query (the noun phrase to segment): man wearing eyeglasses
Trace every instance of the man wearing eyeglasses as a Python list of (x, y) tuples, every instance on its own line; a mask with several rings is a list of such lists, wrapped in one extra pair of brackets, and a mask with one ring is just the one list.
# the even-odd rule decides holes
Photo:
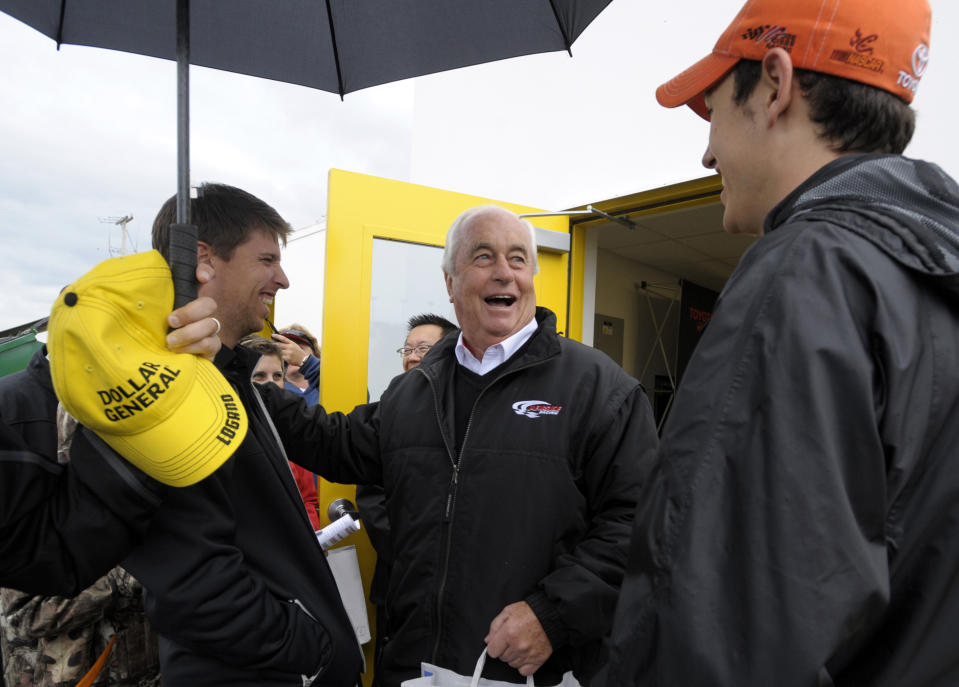
[(424, 313), (410, 318), (408, 322), (408, 334), (403, 346), (396, 351), (402, 357), (402, 364), (404, 372), (420, 364), (423, 358), (433, 345), (448, 334), (456, 330), (457, 326), (441, 316), (430, 313)]
[(263, 388), (265, 402), (291, 451), (313, 450), (311, 469), (338, 483), (382, 484), (386, 491), (393, 561), (388, 584), (386, 636), (376, 671), (376, 684), (392, 687), (418, 675), (423, 661), (469, 675), (486, 645), (490, 657), (483, 673), (486, 678), (516, 683), (536, 672), (536, 684), (557, 684), (569, 670), (585, 685), (599, 668), (601, 639), (609, 631), (612, 612), (624, 571), (636, 498), (658, 443), (650, 405), (640, 384), (601, 352), (557, 334), (555, 314), (537, 306), (533, 280), (538, 267), (534, 228), (503, 208), (484, 206), (461, 213), (448, 232), (441, 268), (461, 332), (436, 342), (419, 364), (394, 378), (378, 403), (359, 406), (347, 415), (304, 406), (290, 395)]

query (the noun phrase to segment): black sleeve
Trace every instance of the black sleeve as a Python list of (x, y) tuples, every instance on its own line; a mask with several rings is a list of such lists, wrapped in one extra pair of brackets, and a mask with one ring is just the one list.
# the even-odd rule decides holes
[(379, 451), (379, 403), (360, 404), (347, 414), (336, 412), (327, 413), (321, 405), (308, 406), (296, 395), (285, 392), (274, 385), (255, 385), (259, 392), (282, 440), (289, 459), (329, 481), (344, 484), (382, 484), (382, 468)]
[(549, 574), (541, 580), (537, 590), (525, 599), (535, 613), (554, 648), (568, 644), (579, 646), (605, 635), (609, 630), (617, 596), (625, 568), (637, 495), (652, 466), (658, 441), (652, 410), (643, 388), (637, 383), (608, 417), (608, 421), (597, 426), (584, 465), (582, 480), (590, 507), (589, 526), (574, 550), (562, 556)]
[(391, 559), (390, 528), (387, 509), (385, 490), (381, 485), (358, 485), (356, 492), (356, 503), (359, 514), (374, 549), (378, 557), (387, 560)]
[(0, 585), (38, 594), (74, 595), (88, 586), (114, 566), (144, 534), (151, 515), (160, 503), (164, 487), (128, 464), (88, 430), (81, 430), (75, 437), (71, 463), (65, 466), (56, 464), (32, 452), (6, 424), (0, 421)]

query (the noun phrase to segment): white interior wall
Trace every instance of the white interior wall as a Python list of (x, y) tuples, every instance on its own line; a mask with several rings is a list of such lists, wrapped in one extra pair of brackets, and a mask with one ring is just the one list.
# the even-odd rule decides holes
[(594, 331), (597, 278), (598, 243), (598, 231), (594, 228), (588, 228), (586, 234), (584, 264), (584, 279), (582, 325), (582, 343), (591, 347), (594, 343)]
[[(623, 368), (638, 379), (651, 350), (656, 349), (641, 379), (651, 397), (655, 374), (665, 374), (666, 366), (656, 340), (656, 322), (661, 324), (669, 311), (669, 318), (663, 332), (663, 343), (670, 365), (675, 364), (676, 334), (679, 302), (669, 310), (671, 299), (679, 297), (679, 278), (675, 276), (600, 248), (596, 252), (595, 308), (593, 312), (624, 319)], [(588, 321), (591, 330), (594, 322), (592, 315)], [(648, 285), (646, 290), (640, 287), (644, 282)], [(650, 305), (655, 316), (655, 323), (650, 311)]]

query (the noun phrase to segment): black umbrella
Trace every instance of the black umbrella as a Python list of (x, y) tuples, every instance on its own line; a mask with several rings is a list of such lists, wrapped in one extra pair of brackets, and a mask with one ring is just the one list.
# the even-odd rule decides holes
[(0, 0), (0, 9), (61, 44), (85, 45), (177, 60), (178, 135), (177, 221), (170, 234), (171, 267), (176, 285), (176, 307), (195, 297), (196, 229), (189, 221), (189, 64), (193, 64), (317, 88), (341, 95), (379, 84), (515, 56), (569, 49), (574, 40), (612, 0), (195, 0), (191, 5), (190, 0)]

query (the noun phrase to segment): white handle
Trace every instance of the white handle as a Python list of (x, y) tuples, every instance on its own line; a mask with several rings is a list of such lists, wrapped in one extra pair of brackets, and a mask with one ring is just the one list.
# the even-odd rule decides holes
[[(471, 680), (470, 687), (478, 687), (481, 676), (487, 655), (487, 651), (485, 647), (478, 660)], [(529, 675), (526, 679), (526, 683), (527, 687), (535, 687), (533, 676)]]

